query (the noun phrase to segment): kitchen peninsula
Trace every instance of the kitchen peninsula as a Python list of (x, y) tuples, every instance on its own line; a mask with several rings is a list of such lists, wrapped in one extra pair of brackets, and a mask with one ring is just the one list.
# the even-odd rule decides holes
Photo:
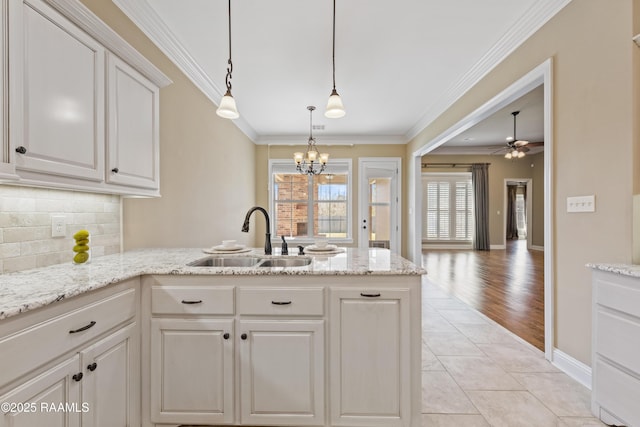
[[(425, 271), (385, 249), (349, 249), (333, 256), (308, 256), (310, 264), (302, 267), (198, 267), (186, 265), (205, 256), (200, 249), (146, 249), (98, 258), (85, 266), (61, 265), (4, 275), (0, 284), (0, 364), (6, 368), (0, 375), (0, 401), (29, 403), (37, 410), (42, 401), (87, 404), (87, 410), (65, 414), (90, 424), (108, 421), (108, 425), (176, 426), (182, 424), (214, 425), (419, 426), (421, 399), (421, 275)], [(57, 426), (53, 413), (16, 411), (2, 411), (2, 419), (38, 417), (49, 425)], [(235, 257), (282, 258), (262, 255), (261, 248)]]

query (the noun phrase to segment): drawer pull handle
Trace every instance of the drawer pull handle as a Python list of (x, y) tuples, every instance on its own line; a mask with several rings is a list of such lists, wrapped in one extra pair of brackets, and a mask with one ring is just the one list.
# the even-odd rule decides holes
[(246, 340), (247, 339), (247, 335), (248, 334), (244, 333), (241, 335), (241, 339), (243, 340)]
[(365, 293), (361, 293), (359, 294), (363, 297), (368, 297), (372, 298), (376, 297), (380, 297), (381, 295), (380, 293), (372, 294)]
[(272, 304), (275, 305), (289, 305), (293, 302), (291, 301), (272, 301)]
[(91, 321), (90, 323), (85, 326), (78, 329), (72, 330), (69, 331), (70, 334), (77, 333), (87, 330), (94, 326), (96, 323), (96, 321)]
[(84, 377), (83, 376), (82, 372), (75, 374), (71, 378), (77, 382), (82, 381), (80, 380)]
[(227, 340), (230, 338), (230, 334), (228, 333), (224, 333), (223, 336), (224, 339)]
[(96, 370), (97, 366), (97, 362), (96, 364), (95, 362), (87, 366), (87, 369), (92, 372)]
[(202, 300), (181, 300), (182, 304), (199, 304), (203, 302)]

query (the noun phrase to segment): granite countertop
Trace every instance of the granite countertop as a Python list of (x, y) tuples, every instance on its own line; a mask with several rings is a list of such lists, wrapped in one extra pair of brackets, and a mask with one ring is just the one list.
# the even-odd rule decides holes
[[(427, 272), (407, 260), (385, 249), (364, 249), (346, 248), (344, 252), (333, 255), (304, 255), (312, 258), (312, 264), (302, 267), (285, 267), (265, 268), (243, 267), (190, 267), (185, 264), (209, 255), (196, 248), (165, 248), (161, 249), (143, 249), (95, 258), (90, 263), (82, 265), (74, 265), (70, 263), (0, 275), (0, 320), (77, 295), (134, 277), (151, 274), (169, 275), (420, 275)], [(255, 249), (250, 252), (232, 256), (263, 256), (263, 249)]]
[(597, 270), (609, 272), (632, 277), (640, 277), (640, 265), (628, 264), (618, 264), (596, 263), (588, 263), (587, 267)]

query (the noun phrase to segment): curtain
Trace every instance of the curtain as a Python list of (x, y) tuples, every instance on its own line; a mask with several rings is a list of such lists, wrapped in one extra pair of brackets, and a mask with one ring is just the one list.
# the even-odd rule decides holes
[(490, 250), (489, 227), (489, 196), (488, 173), (488, 163), (472, 164), (472, 182), (474, 198), (474, 215), (475, 219), (474, 223), (475, 227), (474, 240), (474, 249), (479, 250)]
[(518, 239), (517, 217), (516, 204), (517, 185), (507, 185), (507, 217), (506, 234), (506, 238), (510, 240), (514, 240)]

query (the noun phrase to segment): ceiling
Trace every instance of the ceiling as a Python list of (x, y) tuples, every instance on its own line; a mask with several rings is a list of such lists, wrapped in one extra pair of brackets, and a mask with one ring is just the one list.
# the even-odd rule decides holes
[[(330, 0), (244, 0), (232, 2), (233, 91), (241, 117), (233, 122), (257, 144), (305, 142), (309, 131), (308, 105), (315, 105), (314, 125), (324, 125), (324, 130), (315, 130), (314, 135), (324, 143), (406, 143), (445, 110), (497, 64), (571, 0), (397, 0), (336, 0), (336, 85), (348, 114), (342, 119), (328, 119), (322, 114), (332, 87), (331, 64), (332, 4)], [(226, 89), (224, 85), (228, 55), (227, 0), (113, 0), (184, 72), (216, 105)], [(502, 141), (509, 132), (509, 115), (503, 120), (496, 119), (495, 128), (482, 128), (482, 140)], [(523, 120), (522, 137), (527, 137), (524, 111), (518, 118)]]

